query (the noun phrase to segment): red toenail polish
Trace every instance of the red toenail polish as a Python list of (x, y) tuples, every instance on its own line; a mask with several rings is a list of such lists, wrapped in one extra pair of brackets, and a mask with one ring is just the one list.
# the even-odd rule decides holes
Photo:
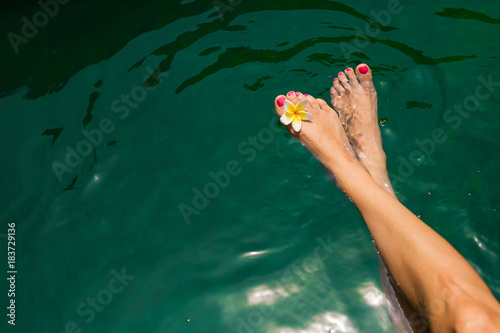
[(288, 96), (293, 95), (293, 92), (291, 91), (289, 92), (288, 92), (287, 96), (288, 94)]
[(338, 78), (334, 78), (334, 81), (338, 81)]
[(310, 96), (308, 94), (304, 94), (304, 96)]
[(344, 73), (343, 72), (339, 72), (338, 75), (343, 75)]
[(367, 74), (368, 72), (368, 68), (367, 66), (363, 66), (359, 68), (359, 72), (362, 74)]
[(300, 92), (296, 92), (296, 96), (299, 96), (300, 94)]
[(351, 71), (351, 68), (347, 68), (346, 71)]
[(283, 107), (284, 103), (284, 100), (287, 98), (283, 96), (279, 97), (277, 100), (277, 104), (279, 107)]

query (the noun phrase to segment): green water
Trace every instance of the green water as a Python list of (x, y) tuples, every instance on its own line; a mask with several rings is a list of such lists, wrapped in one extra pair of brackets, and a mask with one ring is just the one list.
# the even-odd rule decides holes
[[(0, 229), (2, 278), (0, 282), (2, 331), (43, 332), (392, 332), (386, 311), (380, 300), (381, 289), (375, 252), (368, 231), (355, 207), (326, 178), (321, 167), (300, 144), (275, 127), (273, 97), (293, 89), (329, 100), (328, 89), (337, 71), (364, 61), (372, 66), (375, 76), (385, 149), (395, 188), (402, 202), (454, 245), (472, 264), (500, 298), (499, 176), (500, 24), (500, 6), (476, 1), (403, 1), (396, 7), (385, 1), (235, 1), (216, 8), (211, 1), (125, 1), (109, 3), (75, 0), (61, 6), (33, 36), (17, 44), (17, 54), (8, 37), (9, 31), (21, 36), (24, 16), (31, 21), (41, 7), (35, 2), (11, 7), (0, 14), (2, 71), (0, 86), (1, 172)], [(8, 223), (15, 223), (16, 326), (8, 325), (7, 243)], [(198, 192), (207, 190), (211, 198), (200, 199)], [(395, 13), (388, 16), (373, 15), (389, 9)], [(461, 114), (452, 110), (463, 104)]]

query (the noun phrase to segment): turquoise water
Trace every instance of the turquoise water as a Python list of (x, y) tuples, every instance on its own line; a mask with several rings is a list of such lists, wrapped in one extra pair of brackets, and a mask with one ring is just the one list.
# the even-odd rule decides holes
[[(70, 1), (44, 23), (40, 5), (34, 2), (5, 9), (0, 16), (3, 73), (0, 87), (2, 174), (0, 232), (3, 275), (7, 276), (7, 223), (15, 223), (16, 253), (16, 328), (7, 323), (8, 285), (2, 277), (2, 330), (25, 332), (368, 332), (393, 332), (381, 299), (377, 260), (369, 234), (357, 210), (326, 178), (321, 167), (301, 145), (276, 126), (273, 105), (274, 96), (295, 90), (328, 100), (328, 88), (337, 71), (364, 61), (371, 65), (375, 74), (384, 144), (394, 185), (401, 201), (447, 239), (473, 264), (496, 296), (500, 297), (499, 177), (499, 158), (500, 7), (475, 1), (402, 1), (398, 6), (386, 1), (265, 1), (243, 0), (215, 5), (209, 1), (87, 2)], [(40, 25), (30, 38), (22, 38), (23, 16), (32, 23), (34, 14)]]

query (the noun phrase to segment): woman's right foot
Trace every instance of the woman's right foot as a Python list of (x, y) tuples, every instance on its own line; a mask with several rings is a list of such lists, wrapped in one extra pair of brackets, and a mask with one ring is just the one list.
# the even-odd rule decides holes
[[(348, 68), (343, 72), (339, 72), (338, 77), (334, 79), (333, 85), (330, 91), (334, 108), (339, 113), (339, 117), (357, 158), (366, 168), (374, 180), (389, 193), (395, 196), (386, 168), (386, 156), (383, 150), (381, 133), (379, 126), (377, 106), (377, 94), (373, 83), (371, 69), (365, 64), (359, 64), (355, 70)], [(401, 332), (405, 332), (408, 324), (415, 331), (426, 320), (410, 305), (397, 286), (390, 283), (385, 268), (381, 273), (381, 279), (386, 282), (384, 290), (391, 305), (391, 319)], [(407, 317), (408, 323), (401, 318)], [(424, 333), (428, 330), (419, 330)]]
[(375, 181), (386, 189), (389, 193), (394, 194), (387, 172), (386, 165), (386, 156), (382, 147), (382, 141), (378, 118), (377, 105), (377, 94), (373, 84), (371, 69), (365, 64), (359, 64), (355, 70), (348, 68), (343, 72), (339, 72), (338, 77), (334, 79), (330, 94), (332, 98), (331, 103), (339, 115), (340, 120), (356, 155), (358, 159), (367, 169)]

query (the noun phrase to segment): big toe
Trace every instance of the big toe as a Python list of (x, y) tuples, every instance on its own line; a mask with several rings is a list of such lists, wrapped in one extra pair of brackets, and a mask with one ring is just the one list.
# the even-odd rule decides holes
[(363, 64), (359, 64), (356, 68), (356, 73), (361, 85), (366, 88), (373, 86), (372, 73), (371, 69), (370, 68), (367, 64), (361, 63)]
[(275, 106), (276, 114), (280, 117), (282, 116), (285, 110), (284, 107), (284, 102), (286, 99), (287, 98), (283, 95), (280, 95), (275, 98)]

